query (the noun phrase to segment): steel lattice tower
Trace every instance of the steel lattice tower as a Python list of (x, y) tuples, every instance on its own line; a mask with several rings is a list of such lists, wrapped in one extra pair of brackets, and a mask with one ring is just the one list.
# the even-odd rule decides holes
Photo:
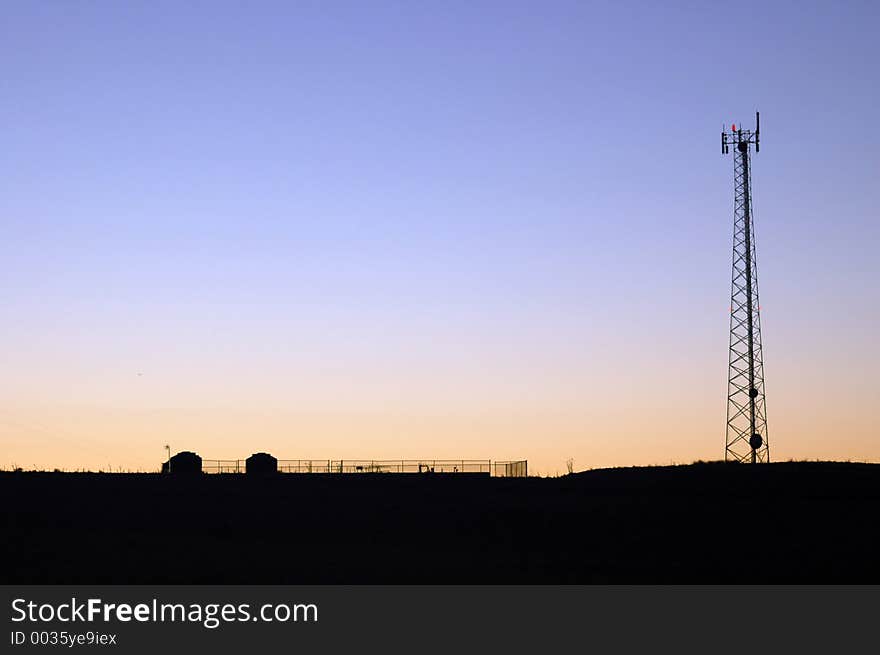
[(722, 155), (730, 152), (730, 146), (734, 145), (734, 225), (727, 414), (725, 449), (725, 460), (756, 463), (770, 461), (766, 414), (766, 409), (754, 225), (751, 185), (751, 146), (759, 152), (759, 115), (757, 112), (755, 131), (741, 129), (732, 124), (730, 132), (723, 130), (721, 136)]

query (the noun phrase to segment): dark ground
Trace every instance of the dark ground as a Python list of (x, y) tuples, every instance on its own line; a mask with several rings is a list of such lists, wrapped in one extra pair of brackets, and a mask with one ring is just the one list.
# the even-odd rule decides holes
[(457, 475), (279, 475), (267, 480), (241, 475), (167, 476), (148, 474), (0, 473), (0, 521), (3, 583), (821, 583), (880, 583), (880, 465), (837, 463), (782, 463), (760, 466), (707, 464), (689, 466), (597, 470), (553, 479), (503, 479)]

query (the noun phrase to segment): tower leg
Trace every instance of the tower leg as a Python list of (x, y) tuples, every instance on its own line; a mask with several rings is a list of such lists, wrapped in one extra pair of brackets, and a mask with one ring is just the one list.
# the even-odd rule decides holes
[(749, 400), (749, 443), (751, 450), (751, 463), (757, 463), (757, 449), (751, 440), (756, 433), (756, 413), (755, 400), (757, 395), (755, 385), (754, 336), (754, 317), (753, 294), (751, 214), (750, 181), (748, 144), (740, 143), (738, 148), (741, 159), (741, 173), (742, 177), (744, 226), (746, 294), (747, 309), (746, 313), (747, 333)]

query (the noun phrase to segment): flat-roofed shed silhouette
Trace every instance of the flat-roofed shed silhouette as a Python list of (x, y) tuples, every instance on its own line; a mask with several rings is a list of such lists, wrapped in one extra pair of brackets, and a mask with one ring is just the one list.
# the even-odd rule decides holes
[(274, 474), (278, 473), (278, 459), (267, 453), (261, 452), (250, 455), (246, 461), (246, 474)]

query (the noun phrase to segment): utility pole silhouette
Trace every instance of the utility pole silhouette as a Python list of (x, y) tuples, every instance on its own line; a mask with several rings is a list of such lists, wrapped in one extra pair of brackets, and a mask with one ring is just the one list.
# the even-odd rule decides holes
[(729, 132), (724, 128), (721, 135), (722, 154), (730, 153), (730, 146), (734, 146), (734, 225), (727, 414), (725, 445), (725, 460), (756, 463), (770, 461), (767, 430), (762, 347), (751, 182), (751, 146), (759, 153), (760, 120), (757, 111), (755, 130), (744, 130), (734, 124)]

